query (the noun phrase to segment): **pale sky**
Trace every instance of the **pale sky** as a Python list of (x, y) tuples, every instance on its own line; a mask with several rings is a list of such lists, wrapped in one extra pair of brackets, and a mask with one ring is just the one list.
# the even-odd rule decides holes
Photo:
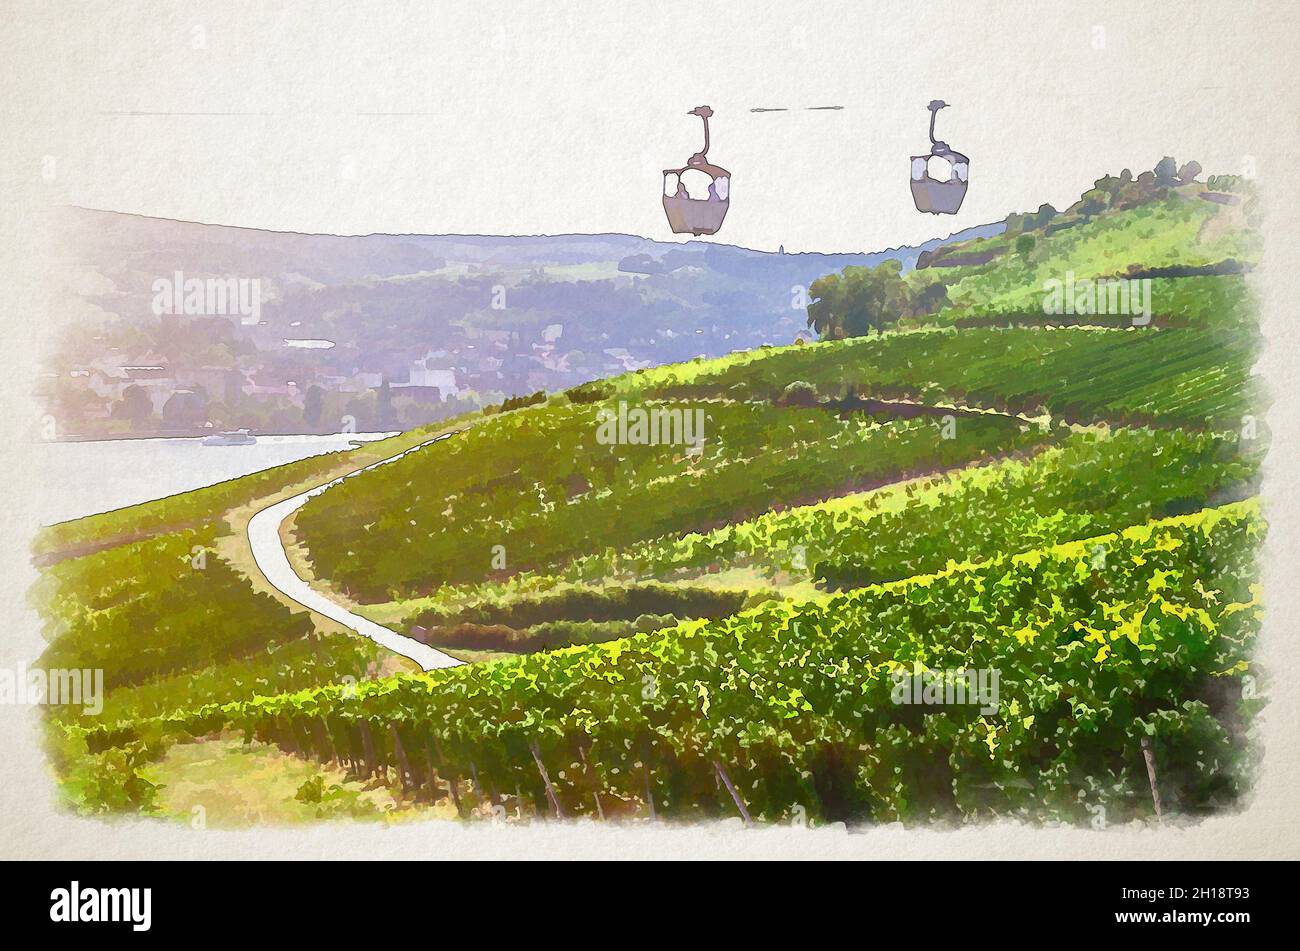
[[(426, 3), (242, 3), (109, 6), (92, 22), (41, 3), (21, 4), (0, 38), (8, 146), (17, 171), (55, 202), (201, 221), (299, 231), (521, 234), (614, 231), (672, 240), (660, 203), (660, 169), (681, 164), (699, 146), (700, 122), (685, 113), (700, 103), (714, 107), (712, 160), (732, 171), (732, 208), (717, 241), (765, 249), (870, 250), (920, 241), (1051, 201), (1061, 209), (1102, 173), (1150, 168), (1162, 154), (1198, 159), (1208, 171), (1241, 172), (1252, 159), (1259, 176), (1292, 160), (1268, 154), (1268, 103), (1295, 90), (1269, 89), (1258, 49), (1262, 34), (1295, 26), (1295, 4), (817, 3)], [(926, 102), (937, 97), (953, 105), (939, 115), (939, 137), (971, 157), (970, 189), (960, 215), (935, 217), (916, 213), (908, 189), (909, 155), (928, 151)], [(751, 108), (829, 106), (844, 110), (753, 114)], [(1295, 123), (1295, 117), (1278, 108), (1276, 122)]]

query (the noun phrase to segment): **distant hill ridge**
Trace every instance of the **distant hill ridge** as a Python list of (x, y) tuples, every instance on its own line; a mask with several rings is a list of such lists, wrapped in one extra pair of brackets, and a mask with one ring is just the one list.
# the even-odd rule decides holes
[[(513, 396), (559, 389), (633, 369), (791, 341), (806, 330), (806, 311), (797, 291), (830, 272), (894, 260), (910, 271), (921, 255), (955, 242), (1001, 233), (1003, 222), (972, 228), (919, 245), (868, 253), (772, 252), (701, 241), (671, 242), (623, 234), (492, 235), (308, 234), (182, 221), (74, 207), (63, 210), (62, 238), (76, 278), (76, 316), (51, 355), (38, 395), (65, 435), (186, 435), (216, 429), (248, 428), (256, 432), (333, 432), (346, 425), (379, 430), (407, 428)], [(257, 282), (257, 313), (157, 313), (159, 300), (176, 301), (178, 280)], [(146, 382), (121, 368), (158, 367)], [(161, 299), (159, 281), (171, 288)]]
[(234, 244), (249, 251), (275, 249), (358, 254), (364, 249), (374, 256), (388, 255), (389, 267), (409, 263), (412, 250), (467, 263), (515, 265), (535, 263), (571, 264), (610, 260), (643, 253), (654, 259), (671, 254), (700, 258), (711, 253), (715, 256), (760, 259), (787, 258), (792, 266), (798, 263), (835, 267), (872, 264), (885, 259), (901, 259), (909, 269), (920, 254), (949, 244), (999, 234), (1007, 225), (1002, 221), (974, 226), (912, 246), (898, 246), (870, 252), (764, 251), (718, 242), (699, 241), (672, 242), (619, 233), (563, 233), (551, 235), (510, 235), (370, 233), (359, 236), (272, 230), (243, 226), (204, 223), (72, 206), (67, 207), (67, 231), (78, 248), (108, 250), (141, 244), (157, 249), (197, 239), (208, 245)]

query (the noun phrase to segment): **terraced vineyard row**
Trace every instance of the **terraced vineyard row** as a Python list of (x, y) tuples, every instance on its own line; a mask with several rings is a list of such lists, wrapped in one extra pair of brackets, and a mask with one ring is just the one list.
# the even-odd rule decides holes
[[(1244, 276), (1238, 275), (1150, 278), (1149, 292), (1140, 292), (1140, 301), (1130, 295), (1128, 311), (1116, 307), (1123, 299), (1111, 303), (1109, 290), (1103, 290), (1098, 299), (1098, 312), (1053, 313), (1045, 304), (1048, 294), (1041, 285), (1027, 284), (995, 299), (943, 310), (929, 321), (936, 325), (973, 326), (1015, 323), (1062, 326), (1071, 324), (1120, 327), (1143, 326), (1149, 315), (1150, 326), (1198, 329), (1241, 329), (1247, 333), (1255, 318), (1255, 304)], [(1131, 284), (1124, 292), (1127, 296), (1134, 289)], [(1142, 311), (1149, 303), (1150, 315)]]
[[(1125, 274), (1131, 264), (1143, 271), (1173, 267), (1191, 268), (1220, 264), (1226, 261), (1249, 262), (1258, 260), (1262, 250), (1259, 235), (1254, 231), (1231, 229), (1203, 241), (1204, 227), (1224, 211), (1207, 201), (1173, 198), (1165, 202), (1152, 202), (1121, 214), (1103, 215), (1054, 234), (1037, 236), (1032, 247), (1024, 253), (1014, 251), (1014, 239), (1002, 238), (1007, 250), (986, 265), (957, 269), (947, 294), (953, 312), (987, 312), (991, 310), (1040, 309), (1045, 282), (1064, 279), (1068, 270), (1080, 278), (1107, 277)], [(1153, 311), (1164, 314), (1180, 312), (1167, 300)]]
[(657, 370), (644, 381), (658, 396), (699, 397), (746, 394), (748, 398), (777, 398), (794, 380), (809, 383), (826, 398), (839, 398), (850, 393), (878, 398), (902, 398), (938, 404), (964, 400), (973, 405), (1031, 414), (1044, 410), (1073, 421), (1171, 425), (1239, 429), (1244, 415), (1257, 411), (1259, 396), (1249, 376), (1256, 352), (1253, 340), (1239, 333), (1193, 330), (1103, 330), (1080, 328), (969, 328), (928, 330), (758, 352), (720, 361), (706, 370), (689, 364)]
[(50, 644), (41, 661), (51, 668), (101, 668), (110, 689), (139, 684), (156, 677), (225, 662), (275, 642), (283, 643), (302, 637), (313, 627), (306, 613), (295, 614), (273, 597), (250, 590), (247, 580), (212, 551), (218, 528), (212, 526), (164, 535), (61, 562), (49, 569), (33, 592), (33, 599), (46, 607)]
[(565, 581), (595, 581), (609, 576), (668, 577), (674, 573), (748, 566), (810, 575), (825, 583), (854, 588), (941, 569), (948, 562), (996, 552), (1014, 552), (1108, 532), (1156, 518), (1191, 512), (1231, 497), (1241, 498), (1254, 493), (1262, 447), (1241, 442), (1237, 437), (1168, 430), (1077, 431), (1028, 460), (1007, 460), (910, 485), (774, 513), (707, 533), (664, 537), (621, 551), (612, 549), (580, 560), (558, 574)]
[[(801, 603), (771, 603), (740, 615), (603, 645), (568, 649), (525, 659), (254, 700), (89, 736), (95, 749), (151, 734), (202, 733), (230, 724), (304, 754), (340, 759), (362, 773), (391, 767), (410, 785), (433, 791), (449, 780), (459, 803), (471, 783), (483, 802), (521, 793), (543, 810), (565, 815), (647, 809), (686, 815), (741, 809), (756, 817), (919, 819), (1000, 815), (1081, 818), (1100, 807), (1115, 821), (1152, 812), (1141, 746), (1144, 736), (1153, 743), (1165, 802), (1188, 814), (1233, 802), (1239, 791), (1242, 733), (1254, 707), (1240, 698), (1260, 612), (1253, 563), (1263, 524), (1252, 500), (1093, 538)], [(944, 705), (900, 701), (900, 685), (924, 671), (1001, 671), (996, 697)]]
[[(616, 578), (651, 592), (683, 591), (699, 577), (742, 568), (734, 583), (758, 582), (757, 574), (786, 583), (809, 578), (834, 587), (862, 586), (938, 570), (951, 560), (979, 557), (982, 553), (1015, 552), (1117, 530), (1152, 519), (1187, 513), (1255, 493), (1263, 442), (1180, 430), (1119, 429), (1067, 432), (1025, 459), (1011, 458), (913, 482), (767, 514), (706, 532), (664, 536), (622, 549), (609, 548), (578, 559), (552, 573), (521, 573), (498, 583), (444, 587), (433, 597), (385, 606), (375, 620), (399, 626), (445, 627), (463, 622), (520, 626), (561, 618), (633, 617), (637, 613), (571, 603), (588, 585), (601, 586)], [(705, 612), (683, 614), (673, 600), (657, 595), (640, 603), (639, 611), (676, 613), (678, 617), (703, 617)], [(543, 607), (563, 603), (567, 616)], [(645, 579), (672, 580), (673, 587)]]
[(679, 445), (599, 444), (599, 413), (614, 406), (555, 402), (490, 419), (446, 442), (331, 489), (305, 507), (296, 521), (318, 573), (364, 601), (425, 594), (444, 584), (481, 582), (494, 573), (547, 569), (606, 545), (621, 546), (674, 531), (699, 530), (757, 515), (776, 506), (816, 500), (1038, 443), (1044, 435), (1014, 419), (992, 416), (964, 419), (947, 432), (940, 420), (920, 418), (879, 423), (862, 414), (840, 417), (822, 409), (725, 402), (644, 404), (704, 415), (704, 442), (698, 455)]

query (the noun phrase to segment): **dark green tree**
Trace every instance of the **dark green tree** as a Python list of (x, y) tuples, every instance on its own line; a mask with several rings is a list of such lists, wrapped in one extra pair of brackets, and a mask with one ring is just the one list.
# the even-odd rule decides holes
[(1164, 187), (1172, 186), (1177, 184), (1176, 174), (1178, 167), (1174, 157), (1165, 156), (1153, 168), (1157, 186)]
[(174, 392), (163, 405), (161, 412), (162, 421), (165, 426), (172, 429), (182, 429), (198, 427), (207, 420), (208, 400), (201, 388), (191, 390), (187, 389)]
[(1057, 216), (1058, 212), (1050, 203), (1041, 204), (1035, 216), (1033, 227), (1036, 229), (1043, 229), (1051, 220)]
[(1199, 162), (1193, 160), (1184, 164), (1179, 170), (1177, 175), (1178, 183), (1184, 185), (1194, 182), (1203, 169)]
[(864, 336), (874, 330), (880, 334), (888, 324), (896, 322), (912, 309), (913, 293), (901, 274), (901, 261), (885, 261), (875, 268), (848, 267), (840, 274), (828, 275), (813, 282), (809, 289), (811, 301), (808, 307), (808, 325), (823, 338), (838, 338)]
[(385, 376), (376, 392), (376, 422), (380, 428), (387, 430), (395, 425), (396, 415), (393, 408), (391, 387), (388, 380)]
[(121, 400), (114, 404), (112, 411), (112, 416), (117, 419), (123, 419), (129, 421), (134, 429), (144, 428), (153, 418), (153, 408), (152, 403), (147, 393), (142, 387), (133, 384), (128, 386), (123, 390)]
[(318, 427), (324, 408), (324, 391), (320, 386), (313, 384), (308, 389), (304, 398), (303, 419), (309, 428), (314, 429)]

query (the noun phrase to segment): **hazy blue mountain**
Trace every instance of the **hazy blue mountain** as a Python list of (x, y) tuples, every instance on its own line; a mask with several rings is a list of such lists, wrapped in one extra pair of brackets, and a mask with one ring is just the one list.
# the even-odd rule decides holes
[[(791, 341), (807, 324), (798, 289), (835, 270), (897, 258), (909, 269), (924, 250), (1002, 230), (1001, 221), (920, 245), (869, 253), (768, 253), (707, 241), (673, 243), (620, 234), (521, 236), (419, 235), (318, 236), (176, 221), (85, 209), (67, 210), (66, 251), (81, 274), (79, 295), (91, 310), (52, 353), (41, 395), (65, 432), (75, 434), (188, 432), (245, 427), (258, 431), (333, 431), (346, 414), (362, 428), (405, 426), (441, 417), (467, 405), (540, 390), (552, 390), (633, 368)], [(158, 282), (173, 284), (186, 281), (256, 282), (258, 313), (155, 313)], [(139, 393), (123, 396), (131, 384), (148, 391), (149, 408)]]

